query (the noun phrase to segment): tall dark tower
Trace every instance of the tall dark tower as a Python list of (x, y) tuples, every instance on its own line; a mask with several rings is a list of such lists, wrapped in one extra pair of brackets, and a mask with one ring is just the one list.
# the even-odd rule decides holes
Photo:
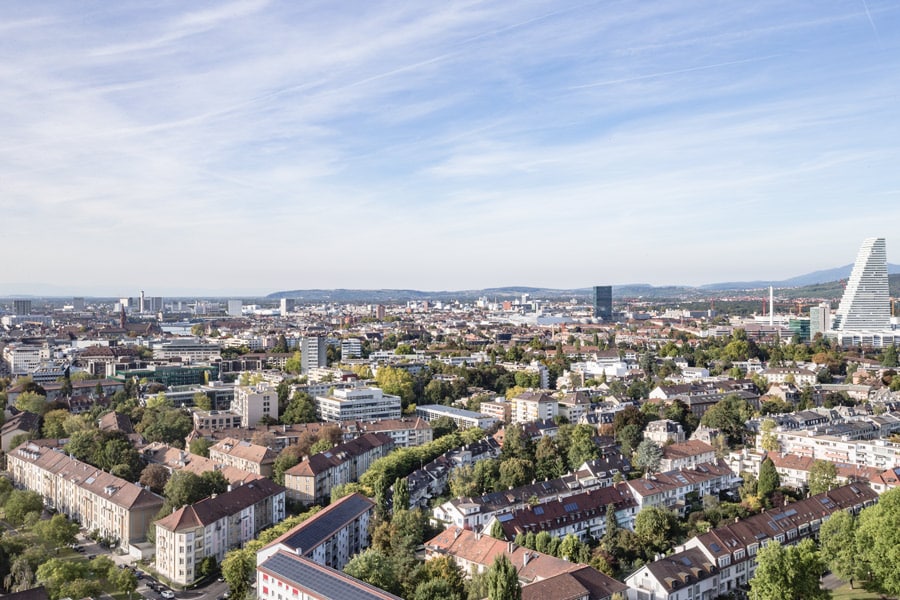
[(612, 318), (612, 286), (595, 286), (593, 289), (592, 298), (593, 316), (609, 322)]
[(120, 326), (122, 329), (126, 329), (127, 319), (126, 313), (124, 305), (121, 307), (120, 318)]

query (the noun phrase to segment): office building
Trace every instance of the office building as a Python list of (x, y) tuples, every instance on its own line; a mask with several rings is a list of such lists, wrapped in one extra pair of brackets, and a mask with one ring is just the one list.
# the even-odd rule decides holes
[(14, 300), (13, 302), (15, 314), (23, 316), (31, 314), (32, 306), (31, 300)]
[(861, 331), (879, 331), (890, 327), (890, 303), (885, 238), (867, 238), (862, 244), (838, 309), (834, 315), (833, 330), (838, 331), (856, 330)]
[(592, 294), (592, 298), (593, 316), (607, 321), (611, 320), (612, 316), (612, 286), (594, 286)]
[(811, 340), (819, 333), (824, 334), (830, 329), (831, 313), (830, 305), (826, 302), (823, 302), (818, 305), (810, 308), (810, 326), (809, 331)]
[(241, 300), (228, 300), (227, 304), (227, 308), (226, 312), (228, 316), (238, 317), (242, 316), (242, 311), (243, 305)]
[(315, 400), (318, 419), (325, 421), (339, 422), (344, 421), (372, 421), (384, 419), (400, 419), (402, 410), (402, 402), (399, 396), (384, 394), (381, 389), (373, 387), (368, 388), (336, 389), (331, 396), (317, 396)]
[(85, 297), (74, 297), (72, 302), (74, 311), (85, 311)]
[(310, 336), (302, 338), (301, 343), (301, 373), (306, 374), (311, 369), (323, 367), (327, 367), (326, 340), (324, 336)]
[(283, 316), (289, 313), (294, 311), (296, 308), (296, 299), (282, 298), (280, 301), (280, 315)]

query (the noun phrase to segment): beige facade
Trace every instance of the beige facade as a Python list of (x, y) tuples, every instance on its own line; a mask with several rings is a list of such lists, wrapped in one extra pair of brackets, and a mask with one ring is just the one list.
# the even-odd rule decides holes
[(272, 477), (274, 468), (274, 462), (277, 454), (269, 448), (233, 438), (225, 438), (209, 448), (209, 458), (217, 463), (266, 477)]
[(173, 582), (183, 585), (190, 584), (198, 578), (198, 569), (203, 559), (212, 555), (220, 565), (228, 550), (239, 547), (256, 536), (263, 529), (281, 521), (285, 518), (285, 488), (265, 479), (260, 479), (235, 488), (228, 492), (202, 500), (190, 506), (183, 507), (156, 522), (156, 568), (160, 574)]
[(118, 542), (124, 548), (131, 543), (144, 540), (148, 529), (163, 503), (163, 498), (138, 485), (117, 477), (70, 457), (61, 451), (27, 442), (8, 453), (8, 468), (16, 485), (40, 493), (46, 505), (80, 523), (82, 527)]

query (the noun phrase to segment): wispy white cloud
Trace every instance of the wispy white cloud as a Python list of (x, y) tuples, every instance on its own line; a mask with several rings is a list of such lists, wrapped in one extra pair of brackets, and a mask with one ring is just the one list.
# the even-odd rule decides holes
[[(110, 270), (121, 273), (142, 256), (143, 286), (216, 289), (239, 278), (242, 290), (340, 286), (469, 287), (502, 283), (581, 286), (600, 277), (607, 281), (696, 282), (793, 274), (813, 259), (845, 264), (844, 248), (815, 241), (841, 235), (860, 239), (895, 215), (898, 120), (895, 111), (899, 11), (886, 2), (823, 7), (818, 3), (585, 2), (581, 4), (468, 2), (440, 5), (369, 2), (339, 6), (328, 3), (285, 4), (247, 1), (224, 4), (96, 5), (80, 12), (65, 4), (0, 7), (0, 203), (4, 240), (12, 246), (46, 239), (0, 279), (22, 282), (65, 256), (84, 265), (103, 252)], [(170, 264), (232, 247), (234, 257), (179, 274)], [(110, 275), (95, 270), (69, 280), (100, 286)], [(819, 245), (804, 254), (794, 239)], [(816, 232), (797, 232), (797, 222), (809, 224)], [(271, 267), (259, 268), (259, 255), (270, 257)], [(874, 22), (882, 45), (872, 44)], [(386, 257), (404, 257), (396, 268)]]

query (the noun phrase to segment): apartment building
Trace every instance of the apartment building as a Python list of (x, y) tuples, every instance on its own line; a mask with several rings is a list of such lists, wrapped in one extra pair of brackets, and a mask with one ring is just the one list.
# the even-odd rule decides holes
[(485, 524), (484, 531), (491, 531), (495, 521), (499, 523), (507, 540), (512, 540), (519, 534), (548, 532), (553, 537), (563, 538), (571, 534), (582, 540), (589, 538), (599, 539), (605, 534), (607, 506), (614, 505), (616, 520), (620, 527), (632, 530), (639, 507), (628, 487), (621, 483), (613, 486), (599, 488), (560, 499), (555, 499), (534, 505), (528, 504), (521, 508), (511, 512), (493, 516)]
[[(793, 454), (840, 463), (878, 468), (884, 470), (900, 467), (900, 444), (883, 439), (853, 439), (851, 435), (842, 436), (838, 435), (822, 434), (815, 430), (806, 430), (780, 431), (776, 429), (772, 434), (778, 442), (782, 453)], [(757, 450), (761, 451), (762, 436), (757, 436)]]
[(324, 504), (330, 499), (331, 489), (338, 485), (357, 481), (360, 475), (366, 471), (372, 462), (387, 455), (394, 447), (390, 437), (382, 433), (367, 433), (351, 441), (342, 443), (327, 451), (304, 458), (300, 463), (284, 472), (284, 483), (288, 490), (288, 497), (294, 500), (310, 504)]
[(715, 450), (711, 445), (699, 440), (689, 440), (666, 445), (662, 449), (662, 456), (660, 462), (659, 470), (664, 472), (674, 470), (695, 468), (699, 464), (716, 462)]
[(193, 583), (198, 577), (198, 569), (202, 560), (212, 555), (220, 565), (228, 550), (239, 547), (248, 541), (255, 538), (261, 530), (285, 519), (285, 488), (267, 479), (258, 479), (224, 493), (207, 498), (189, 506), (185, 506), (156, 522), (156, 570), (172, 582), (183, 585)]
[(365, 433), (382, 433), (389, 436), (393, 441), (396, 448), (420, 446), (433, 441), (433, 431), (429, 423), (424, 419), (417, 417), (415, 418), (388, 419), (366, 422), (343, 422), (342, 427), (345, 436), (355, 437)]
[(310, 560), (283, 550), (280, 550), (258, 565), (256, 576), (258, 600), (335, 600), (342, 599), (365, 600), (403, 600), (399, 597), (349, 576), (335, 569), (320, 565)]
[(512, 422), (521, 424), (536, 421), (551, 420), (558, 415), (558, 401), (548, 394), (541, 392), (524, 392), (511, 399), (512, 409)]
[(220, 430), (240, 427), (243, 419), (240, 413), (232, 411), (210, 410), (211, 411), (195, 410), (192, 413), (193, 425), (195, 430)]
[(694, 467), (660, 473), (644, 478), (629, 480), (624, 483), (630, 488), (641, 510), (647, 506), (660, 506), (683, 513), (687, 507), (687, 494), (695, 494), (699, 497), (706, 495), (716, 495), (723, 491), (736, 492), (740, 480), (731, 470), (725, 462), (721, 461), (698, 464)]
[(368, 388), (336, 389), (330, 396), (317, 396), (315, 400), (318, 419), (326, 421), (338, 422), (345, 421), (369, 421), (387, 419), (401, 419), (402, 405), (400, 397), (383, 393), (381, 389), (373, 387)]
[(274, 463), (277, 453), (272, 449), (245, 441), (238, 440), (234, 438), (226, 438), (209, 447), (209, 458), (220, 464), (233, 467), (265, 477), (271, 477), (274, 470)]
[(265, 419), (277, 420), (279, 416), (277, 390), (274, 384), (264, 381), (255, 385), (245, 386), (236, 386), (234, 390), (234, 398), (231, 405), (231, 411), (241, 415), (241, 427), (255, 427)]
[(281, 550), (308, 559), (317, 564), (341, 570), (354, 555), (369, 547), (369, 526), (374, 516), (375, 503), (360, 494), (351, 494), (335, 502), (301, 523), (266, 546), (257, 553), (257, 566)]
[(170, 473), (181, 470), (191, 472), (199, 476), (206, 472), (216, 470), (221, 471), (226, 480), (233, 486), (239, 485), (259, 479), (261, 475), (235, 467), (225, 465), (214, 460), (179, 449), (160, 442), (155, 442), (143, 447), (142, 456), (148, 464), (159, 464), (166, 467)]
[(7, 457), (8, 470), (17, 486), (39, 493), (47, 506), (78, 521), (84, 529), (98, 531), (100, 535), (116, 541), (125, 549), (132, 543), (144, 540), (148, 529), (163, 503), (163, 498), (138, 485), (134, 484), (70, 457), (60, 450), (26, 442), (11, 451)]
[(670, 600), (690, 598), (697, 600), (711, 600), (745, 586), (753, 576), (756, 566), (755, 556), (759, 548), (772, 541), (783, 544), (794, 544), (817, 533), (822, 523), (838, 510), (847, 510), (855, 514), (877, 501), (877, 494), (866, 484), (854, 484), (835, 489), (797, 502), (770, 509), (765, 512), (734, 523), (727, 524), (690, 539), (671, 555), (643, 566), (626, 579), (629, 600)]

